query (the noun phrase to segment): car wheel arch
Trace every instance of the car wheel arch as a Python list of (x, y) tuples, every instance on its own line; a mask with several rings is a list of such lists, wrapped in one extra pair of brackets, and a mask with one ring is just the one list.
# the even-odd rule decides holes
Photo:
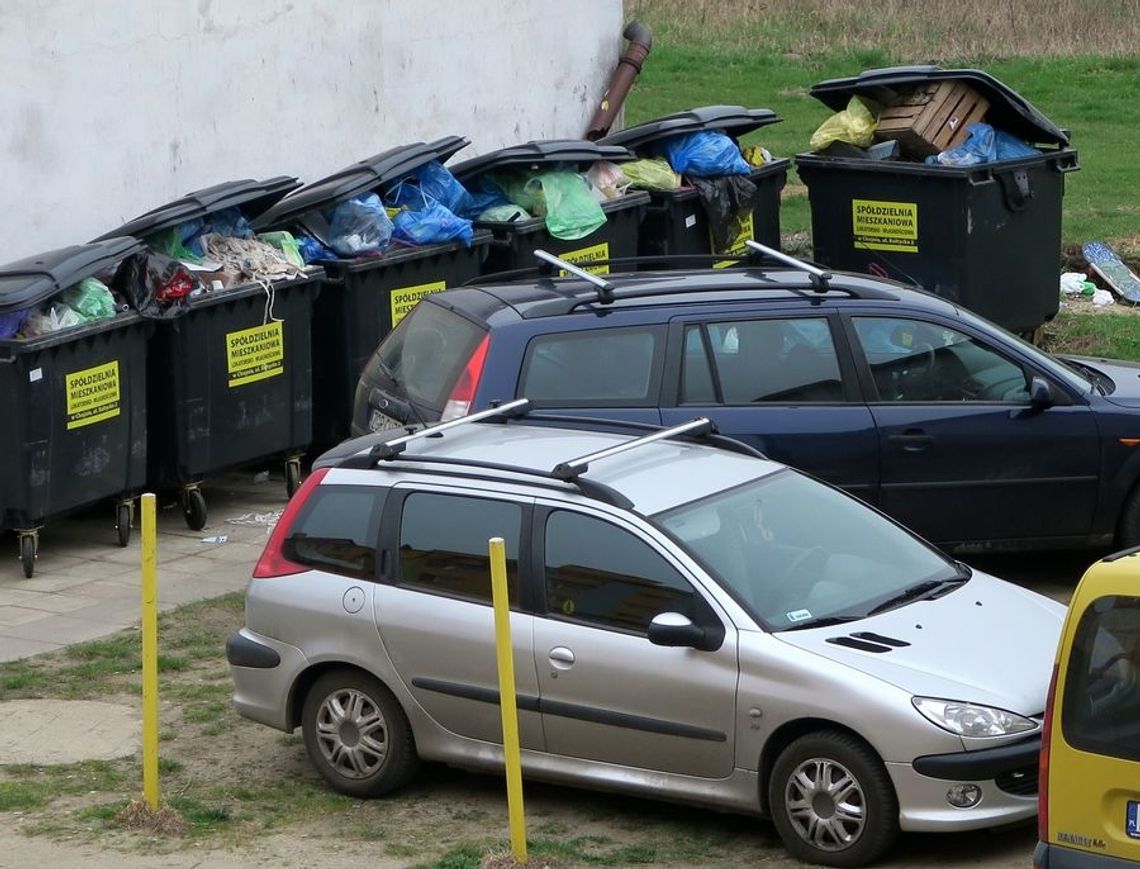
[(361, 666), (346, 662), (333, 660), (315, 663), (300, 673), (294, 681), (288, 698), (286, 724), (291, 732), (301, 726), (303, 709), (309, 692), (318, 679), (327, 673), (336, 671), (355, 672), (377, 681), (391, 693), (406, 715), (407, 711), (396, 694), (391, 691), (391, 687), (377, 674)]
[(817, 717), (809, 717), (791, 720), (780, 725), (766, 740), (761, 751), (758, 780), (760, 809), (764, 816), (770, 816), (770, 808), (767, 804), (767, 797), (770, 781), (777, 759), (790, 744), (801, 737), (815, 732), (830, 731), (846, 734), (860, 741), (882, 761), (882, 755), (862, 734), (848, 726), (830, 719)]

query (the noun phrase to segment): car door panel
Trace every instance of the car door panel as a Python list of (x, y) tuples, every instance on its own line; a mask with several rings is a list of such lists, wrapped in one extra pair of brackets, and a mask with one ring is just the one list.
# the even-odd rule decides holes
[(1056, 385), (1057, 403), (1045, 409), (1031, 406), (1027, 390), (1034, 372), (1007, 351), (957, 325), (916, 318), (853, 316), (849, 332), (868, 392), (874, 396), (870, 405), (882, 449), (880, 507), (915, 531), (939, 543), (1027, 540), (1056, 537), (1079, 537), (1090, 533), (1099, 490), (1100, 439), (1094, 416), (1086, 404), (1073, 400)]
[[(613, 613), (615, 619), (649, 617), (650, 612), (683, 605), (662, 601), (663, 591), (649, 583), (616, 581), (607, 571), (583, 566), (572, 571), (571, 582), (551, 585), (546, 616), (534, 619), (534, 650), (546, 747), (552, 754), (709, 778), (724, 778), (733, 772), (735, 701), (738, 672), (735, 629), (720, 615), (717, 620), (726, 627), (724, 640), (715, 651), (657, 646), (643, 634), (591, 622), (589, 612)], [(666, 559), (630, 525), (585, 513), (591, 546), (575, 547), (583, 564), (614, 550), (605, 529), (630, 534), (629, 540)]]

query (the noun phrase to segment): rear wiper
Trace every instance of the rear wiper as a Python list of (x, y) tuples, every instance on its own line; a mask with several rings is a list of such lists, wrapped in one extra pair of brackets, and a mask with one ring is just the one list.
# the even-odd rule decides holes
[(968, 581), (968, 577), (959, 574), (952, 578), (937, 580), (926, 580), (913, 585), (873, 607), (866, 615), (871, 616), (895, 608), (911, 601), (933, 597), (935, 592), (939, 591), (949, 585), (956, 586)]

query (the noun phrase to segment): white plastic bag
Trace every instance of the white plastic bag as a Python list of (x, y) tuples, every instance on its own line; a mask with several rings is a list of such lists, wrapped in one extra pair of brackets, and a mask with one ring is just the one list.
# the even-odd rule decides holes
[(1092, 296), (1092, 302), (1095, 307), (1104, 307), (1115, 303), (1111, 292), (1101, 289), (1097, 289)]
[(1087, 275), (1083, 273), (1067, 272), (1060, 275), (1060, 292), (1067, 295), (1080, 294), (1083, 290)]

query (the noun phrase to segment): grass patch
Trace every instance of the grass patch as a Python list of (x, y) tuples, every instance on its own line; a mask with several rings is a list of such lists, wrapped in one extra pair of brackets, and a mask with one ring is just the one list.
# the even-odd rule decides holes
[(1136, 361), (1140, 361), (1140, 319), (1134, 316), (1107, 314), (1074, 313), (1062, 309), (1053, 321), (1046, 326), (1043, 347), (1050, 352), (1089, 356), (1099, 356)]
[(54, 792), (49, 783), (34, 781), (0, 781), (0, 812), (7, 811), (25, 811), (46, 805), (52, 799)]

